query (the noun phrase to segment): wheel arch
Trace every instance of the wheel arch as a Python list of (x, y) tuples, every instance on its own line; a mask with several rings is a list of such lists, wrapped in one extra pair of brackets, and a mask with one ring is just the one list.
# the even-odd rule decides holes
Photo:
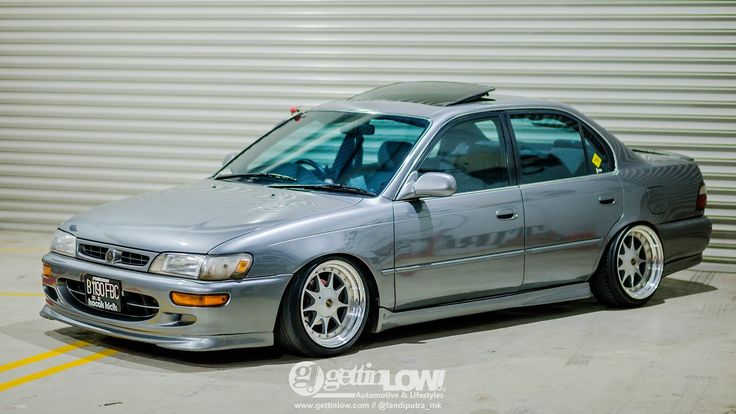
[[(294, 275), (304, 271), (321, 262), (332, 259), (342, 259), (356, 266), (358, 270), (364, 277), (368, 286), (370, 303), (369, 308), (368, 320), (364, 332), (373, 332), (377, 323), (380, 300), (380, 293), (376, 279), (376, 275), (365, 261), (356, 256), (342, 252), (340, 253), (329, 253), (313, 258), (299, 267), (294, 273)], [(297, 278), (292, 276), (288, 282), (281, 297), (279, 305), (279, 313), (282, 312), (283, 305), (289, 290), (295, 282)], [(279, 318), (276, 318), (276, 323), (279, 323)], [(278, 328), (275, 325), (274, 329)]]
[(607, 253), (613, 243), (618, 240), (618, 237), (626, 231), (631, 228), (638, 225), (644, 225), (652, 229), (660, 239), (661, 243), (661, 236), (655, 224), (646, 220), (641, 219), (625, 222), (619, 222), (612, 228), (607, 237), (604, 248), (601, 249), (597, 257), (595, 266), (592, 273), (588, 276), (589, 281), (596, 273), (600, 271), (600, 267), (604, 262), (603, 258)]

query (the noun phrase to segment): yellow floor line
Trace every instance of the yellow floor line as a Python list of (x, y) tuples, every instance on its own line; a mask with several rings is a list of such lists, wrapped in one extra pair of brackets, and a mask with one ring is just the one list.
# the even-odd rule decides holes
[(35, 247), (0, 247), (0, 253), (38, 253), (42, 254), (48, 251), (48, 249)]
[(79, 366), (116, 354), (119, 351), (111, 349), (105, 349), (105, 350), (92, 354), (86, 356), (76, 360), (62, 364), (34, 373), (9, 381), (0, 384), (0, 393), (14, 387), (33, 381), (56, 374), (62, 371)]
[(91, 343), (84, 341), (79, 341), (65, 345), (55, 349), (48, 351), (26, 358), (2, 365), (0, 365), (0, 372), (2, 372), (47, 359), (81, 348), (91, 345)]
[(0, 292), (0, 296), (21, 297), (40, 297), (45, 295), (42, 293), (19, 292)]

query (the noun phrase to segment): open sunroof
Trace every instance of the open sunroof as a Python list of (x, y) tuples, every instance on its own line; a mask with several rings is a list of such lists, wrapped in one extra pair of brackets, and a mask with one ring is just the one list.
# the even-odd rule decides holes
[(354, 101), (377, 100), (401, 101), (438, 106), (448, 106), (477, 101), (496, 88), (489, 86), (469, 83), (430, 81), (422, 81), (420, 82), (412, 82), (396, 83), (379, 87), (348, 99)]

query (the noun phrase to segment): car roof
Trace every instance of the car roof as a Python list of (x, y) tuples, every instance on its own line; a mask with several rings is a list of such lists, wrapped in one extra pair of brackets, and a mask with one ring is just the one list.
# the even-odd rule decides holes
[(485, 96), (495, 88), (489, 86), (451, 82), (406, 82), (380, 87), (344, 100), (330, 102), (311, 109), (315, 111), (336, 111), (373, 113), (421, 117), (436, 121), (463, 114), (488, 110), (531, 108), (550, 108), (571, 111), (570, 107), (556, 102), (533, 98), (495, 94)]

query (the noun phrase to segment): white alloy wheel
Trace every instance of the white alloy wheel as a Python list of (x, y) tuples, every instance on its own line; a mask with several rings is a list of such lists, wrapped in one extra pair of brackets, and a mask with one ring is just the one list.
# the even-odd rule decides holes
[(645, 299), (652, 295), (658, 287), (662, 277), (664, 265), (664, 254), (660, 240), (656, 233), (649, 227), (642, 225), (637, 225), (628, 230), (620, 240), (616, 255), (616, 265), (618, 280), (626, 295), (634, 299)]
[(308, 276), (301, 293), (300, 309), (303, 325), (311, 340), (318, 345), (328, 348), (337, 348), (351, 341), (360, 330), (366, 317), (367, 303), (366, 287), (358, 271), (350, 264), (341, 260), (328, 260), (312, 270)]

